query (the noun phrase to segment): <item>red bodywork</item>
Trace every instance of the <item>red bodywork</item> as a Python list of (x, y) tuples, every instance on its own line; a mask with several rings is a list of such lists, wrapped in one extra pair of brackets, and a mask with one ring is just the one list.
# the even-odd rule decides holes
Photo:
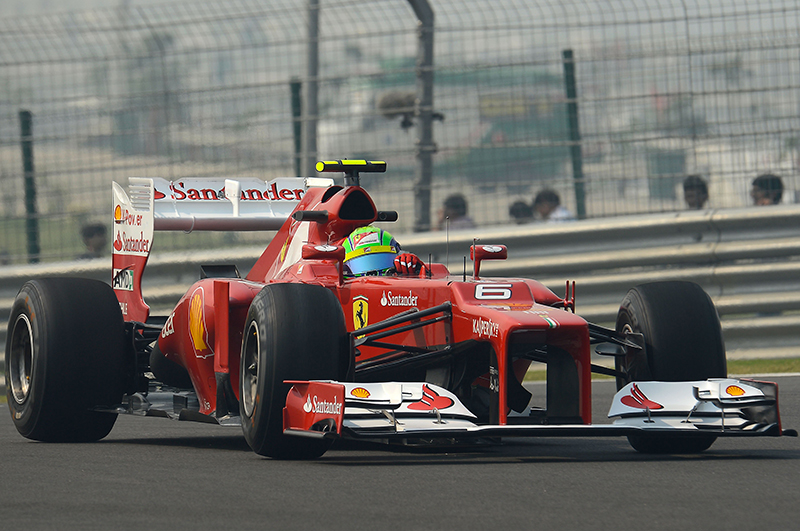
[[(564, 309), (571, 304), (536, 281), (524, 279), (484, 279), (477, 276), (478, 263), (472, 276), (451, 275), (443, 264), (431, 264), (431, 276), (423, 278), (369, 276), (343, 280), (341, 273), (341, 252), (309, 251), (315, 245), (336, 245), (354, 229), (374, 222), (379, 215), (369, 195), (358, 186), (309, 189), (294, 211), (327, 211), (327, 221), (297, 221), (290, 217), (283, 225), (245, 279), (227, 278), (206, 278), (195, 283), (181, 299), (168, 319), (159, 339), (159, 348), (164, 355), (187, 369), (199, 399), (201, 413), (212, 414), (217, 407), (216, 373), (229, 373), (233, 390), (239, 395), (239, 361), (243, 330), (250, 303), (265, 283), (296, 282), (320, 285), (331, 289), (340, 300), (349, 332), (379, 322), (413, 308), (424, 309), (450, 302), (452, 318), (391, 336), (391, 343), (414, 347), (439, 348), (450, 345), (489, 343), (496, 363), (496, 375), (489, 370), (473, 384), (488, 387), (498, 395), (499, 402), (494, 420), (502, 426), (508, 422), (508, 385), (518, 385), (531, 362), (524, 359), (511, 360), (509, 351), (512, 338), (527, 338), (566, 353), (574, 365), (568, 370), (577, 376), (574, 397), (579, 421), (589, 425), (591, 417), (590, 382), (590, 341), (587, 321)], [(359, 348), (357, 364), (393, 356), (391, 351), (376, 347)], [(478, 259), (505, 258), (505, 248), (491, 247)]]

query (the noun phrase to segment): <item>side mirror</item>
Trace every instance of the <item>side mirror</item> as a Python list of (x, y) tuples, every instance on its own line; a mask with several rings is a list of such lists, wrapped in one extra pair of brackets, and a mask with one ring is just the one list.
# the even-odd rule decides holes
[(506, 246), (502, 245), (474, 245), (470, 247), (470, 257), (474, 262), (474, 279), (478, 279), (480, 268), (480, 263), (484, 260), (505, 260), (508, 256), (508, 251)]
[(345, 251), (344, 247), (340, 245), (320, 244), (305, 244), (302, 248), (301, 255), (303, 259), (314, 260), (336, 260), (339, 273), (339, 285), (343, 285), (343, 264), (345, 257)]
[(322, 210), (324, 211), (296, 211), (292, 213), (292, 218), (298, 221), (313, 221), (319, 223), (326, 223), (328, 220), (328, 211)]

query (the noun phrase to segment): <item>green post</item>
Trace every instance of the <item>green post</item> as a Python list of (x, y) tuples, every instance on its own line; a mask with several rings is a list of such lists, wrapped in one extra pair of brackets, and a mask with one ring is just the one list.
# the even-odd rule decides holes
[(577, 215), (578, 219), (586, 218), (585, 194), (584, 179), (582, 168), (582, 160), (581, 137), (580, 138), (575, 71), (573, 52), (570, 48), (562, 52), (567, 101), (567, 114), (570, 145), (570, 151), (572, 163)]
[(290, 81), (291, 95), (291, 106), (293, 122), (295, 173), (296, 176), (301, 176), (301, 170), (302, 134), (302, 83), (298, 78), (294, 77)]
[(19, 113), (21, 132), (21, 142), (24, 177), (24, 183), (26, 218), (26, 231), (28, 254), (28, 262), (38, 264), (40, 252), (38, 217), (36, 202), (36, 191), (33, 152), (32, 113), (22, 109)]

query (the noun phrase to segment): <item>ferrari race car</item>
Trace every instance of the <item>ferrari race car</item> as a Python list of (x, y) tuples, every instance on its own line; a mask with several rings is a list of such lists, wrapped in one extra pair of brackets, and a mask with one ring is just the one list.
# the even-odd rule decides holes
[[(349, 274), (343, 242), (356, 228), (397, 220), (397, 212), (378, 210), (359, 182), (361, 173), (386, 171), (386, 162), (345, 160), (318, 162), (318, 172), (344, 172), (344, 187), (324, 178), (240, 179), (130, 179), (128, 191), (113, 183), (113, 270), (110, 284), (79, 278), (45, 278), (27, 282), (17, 295), (10, 318), (5, 355), (8, 405), (15, 425), (24, 437), (44, 441), (94, 441), (107, 436), (120, 413), (240, 426), (249, 445), (259, 455), (303, 460), (321, 456), (335, 439), (346, 438), (405, 444), (452, 444), (517, 436), (627, 436), (634, 449), (644, 452), (700, 452), (718, 438), (797, 435), (781, 427), (776, 383), (727, 378), (726, 360), (719, 320), (711, 298), (697, 285), (684, 282), (660, 282), (633, 287), (623, 299), (613, 331), (586, 321), (575, 313), (574, 282), (562, 298), (537, 281), (519, 278), (485, 278), (480, 275), (482, 261), (506, 259), (509, 250), (503, 245), (475, 244), (470, 247), (471, 270), (454, 273), (430, 259), (418, 276)], [(153, 316), (142, 295), (142, 277), (157, 230), (278, 230), (246, 277), (241, 278), (235, 265), (206, 267), (169, 315)], [(610, 407), (608, 424), (591, 425), (591, 373), (615, 376), (619, 389)], [(521, 383), (532, 361), (547, 364), (543, 396), (533, 398)], [(614, 369), (591, 363), (592, 351), (615, 359)]]

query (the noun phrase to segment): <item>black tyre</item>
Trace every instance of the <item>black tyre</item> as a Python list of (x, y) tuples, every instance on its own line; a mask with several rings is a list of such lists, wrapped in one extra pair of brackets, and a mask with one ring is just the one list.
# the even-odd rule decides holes
[[(690, 282), (668, 281), (640, 285), (630, 290), (623, 300), (617, 316), (616, 327), (617, 331), (629, 331), (642, 333), (645, 341), (645, 351), (617, 360), (617, 369), (628, 373), (627, 380), (617, 379), (618, 389), (631, 381), (689, 381), (728, 376), (724, 344), (718, 315), (711, 299), (698, 285)], [(712, 445), (716, 436), (685, 437), (658, 436), (628, 436), (629, 441), (636, 450), (645, 453), (699, 453)]]
[(96, 280), (75, 278), (50, 278), (26, 282), (14, 301), (9, 322), (5, 354), (7, 402), (14, 423), (20, 434), (30, 439), (52, 442), (82, 442), (99, 440), (108, 435), (116, 420), (117, 414), (93, 411), (95, 407), (116, 405), (121, 401), (123, 393), (125, 344), (124, 323), (117, 299), (109, 286)]
[(310, 380), (319, 379), (342, 380), (347, 376), (350, 364), (344, 316), (340, 304), (332, 292), (323, 287), (303, 284), (272, 284), (265, 287), (252, 301), (245, 324), (242, 347), (240, 377), (240, 409), (244, 434), (249, 445), (257, 454), (282, 459), (312, 459), (320, 456), (330, 447), (330, 441), (301, 438), (283, 435), (283, 409), (290, 386), (283, 380)]

